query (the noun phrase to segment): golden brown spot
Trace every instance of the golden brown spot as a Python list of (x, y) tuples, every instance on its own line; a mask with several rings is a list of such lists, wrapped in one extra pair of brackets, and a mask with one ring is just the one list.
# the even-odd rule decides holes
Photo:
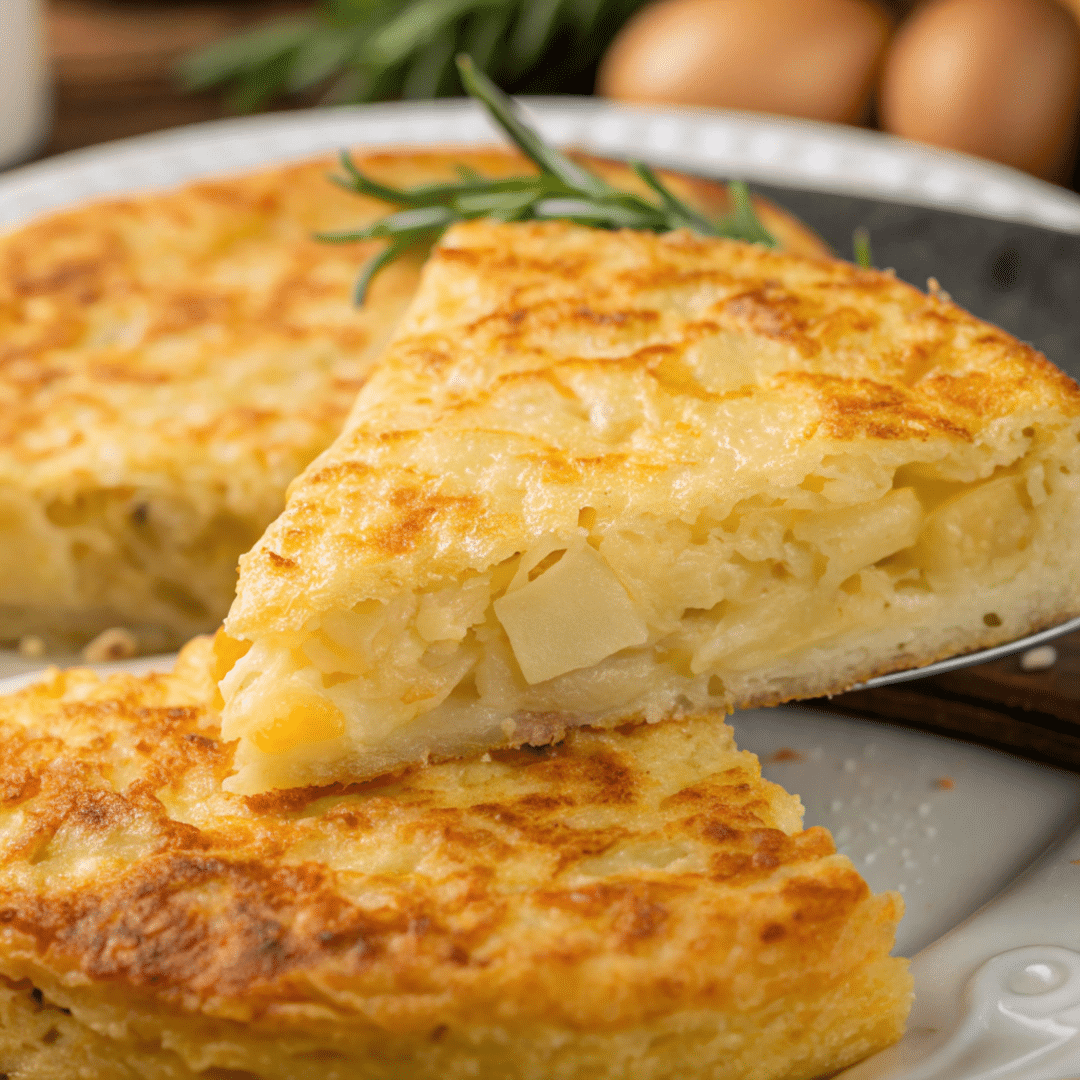
[(306, 478), (306, 483), (313, 485), (320, 485), (333, 486), (344, 480), (353, 481), (365, 477), (373, 471), (371, 466), (365, 462), (353, 459), (336, 462), (323, 468)]
[(661, 933), (668, 918), (667, 909), (662, 905), (633, 894), (624, 910), (620, 911), (614, 923), (614, 929), (628, 945), (653, 937)]
[[(352, 948), (360, 958), (381, 950), (389, 934), (405, 932), (409, 919), (405, 912), (386, 921), (367, 915), (334, 894), (327, 871), (310, 865), (275, 868), (212, 857), (172, 855), (146, 861), (102, 894), (86, 893), (53, 900), (27, 902), (14, 893), (1, 898), (0, 921), (33, 937), (39, 951), (79, 957), (81, 970), (93, 980), (117, 980), (157, 990), (180, 986), (202, 998), (216, 992), (231, 995), (267, 988), (292, 971), (309, 965), (320, 953), (337, 954)], [(318, 934), (307, 932), (294, 919), (300, 908), (308, 912), (308, 922), (321, 928)]]
[(175, 375), (166, 371), (151, 369), (136, 362), (124, 363), (118, 361), (110, 363), (99, 362), (90, 365), (89, 372), (92, 378), (99, 383), (128, 383), (146, 386), (162, 386), (174, 381)]
[(777, 282), (765, 282), (761, 286), (740, 293), (722, 303), (720, 311), (726, 320), (731, 320), (753, 332), (794, 347), (805, 357), (815, 356), (820, 350), (820, 343), (807, 331), (820, 311), (820, 304), (802, 298), (786, 290)]
[(261, 815), (286, 815), (301, 812), (317, 801), (338, 796), (360, 795), (371, 794), (398, 783), (413, 770), (406, 769), (400, 773), (381, 776), (361, 783), (347, 784), (337, 783), (316, 787), (276, 789), (257, 795), (243, 797), (244, 803), (252, 812)]
[(0, 775), (0, 802), (6, 806), (13, 807), (36, 796), (41, 788), (41, 776), (25, 766)]
[(787, 747), (781, 747), (767, 758), (763, 759), (769, 763), (801, 762), (807, 760), (807, 753)]
[(740, 835), (739, 830), (733, 828), (724, 821), (717, 821), (709, 820), (702, 829), (702, 835), (717, 843), (728, 843), (737, 839)]
[(206, 323), (227, 321), (233, 313), (234, 299), (226, 294), (198, 293), (191, 292), (174, 294), (166, 300), (161, 313), (148, 333), (155, 336), (183, 332)]
[(87, 304), (98, 298), (103, 288), (106, 258), (89, 258), (59, 264), (39, 275), (16, 277), (11, 281), (11, 286), (16, 295), (30, 297), (61, 293), (66, 294), (78, 303)]
[(952, 406), (967, 410), (981, 418), (988, 419), (1005, 414), (1012, 409), (1019, 393), (1030, 378), (1030, 373), (1019, 368), (1011, 378), (1004, 377), (1002, 372), (997, 372), (992, 376), (984, 372), (968, 372), (961, 376), (944, 373), (934, 375), (923, 380), (920, 388), (929, 396)]
[(674, 349), (670, 349), (654, 364), (650, 365), (649, 372), (661, 388), (672, 394), (690, 396), (705, 401), (717, 400), (719, 395), (709, 392), (699, 383), (691, 370)]
[(945, 435), (971, 442), (972, 434), (956, 420), (920, 403), (914, 395), (900, 384), (886, 385), (867, 378), (850, 378), (806, 372), (786, 372), (779, 376), (780, 381), (804, 386), (813, 393), (822, 412), (825, 431), (834, 438), (851, 440), (868, 437), (891, 440), (900, 439), (926, 439), (934, 435)]
[(435, 523), (455, 519), (472, 525), (480, 515), (482, 501), (474, 496), (447, 496), (419, 488), (402, 487), (391, 493), (388, 501), (396, 512), (396, 517), (391, 523), (377, 530), (371, 539), (372, 546), (386, 555), (399, 555), (414, 550), (433, 529)]
[(838, 869), (826, 878), (819, 877), (811, 878), (795, 877), (786, 882), (782, 889), (783, 897), (793, 904), (792, 921), (806, 929), (829, 920), (841, 920), (847, 917), (853, 909), (869, 895), (869, 887), (853, 869)]
[(602, 311), (597, 311), (587, 306), (583, 305), (574, 309), (573, 314), (574, 319), (590, 324), (602, 326), (611, 326), (619, 329), (623, 329), (635, 323), (655, 323), (659, 321), (659, 312), (647, 309), (637, 309)]

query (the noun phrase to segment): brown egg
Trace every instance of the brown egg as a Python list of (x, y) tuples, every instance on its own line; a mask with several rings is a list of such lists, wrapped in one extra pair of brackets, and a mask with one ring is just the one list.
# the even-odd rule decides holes
[(864, 118), (879, 64), (892, 26), (883, 9), (871, 0), (662, 0), (643, 9), (619, 33), (603, 59), (597, 81), (598, 92), (625, 101), (685, 104), (743, 109), (840, 122), (857, 122)]
[(1077, 113), (1080, 108), (1080, 29), (1067, 11), (1052, 0), (933, 0), (916, 10), (899, 30), (888, 53), (882, 75), (879, 104), (882, 125), (894, 134), (1004, 162), (1048, 179), (1061, 179), (1071, 158)]

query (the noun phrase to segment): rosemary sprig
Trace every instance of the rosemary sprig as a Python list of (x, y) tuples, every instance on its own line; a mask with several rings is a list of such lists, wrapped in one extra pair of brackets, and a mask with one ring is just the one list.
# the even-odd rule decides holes
[(228, 102), (235, 111), (251, 111), (282, 95), (315, 96), (331, 103), (358, 102), (401, 97), (427, 98), (461, 93), (454, 57), (460, 50), (472, 55), (478, 66), (501, 85), (520, 93), (589, 92), (596, 63), (618, 30), (646, 0), (322, 0), (310, 14), (280, 18), (220, 40), (185, 57), (180, 73), (189, 90), (223, 85), (229, 87)]
[(713, 222), (677, 198), (648, 165), (632, 161), (631, 168), (660, 199), (656, 204), (632, 193), (621, 191), (549, 145), (521, 118), (515, 105), (466, 55), (456, 58), (461, 81), (472, 97), (480, 101), (509, 138), (539, 169), (537, 175), (488, 180), (468, 168), (459, 170), (460, 181), (398, 189), (364, 176), (346, 151), (341, 154), (342, 175), (330, 178), (344, 189), (380, 199), (402, 209), (360, 229), (318, 235), (325, 242), (342, 243), (387, 239), (389, 244), (365, 266), (356, 287), (356, 303), (362, 304), (371, 281), (378, 271), (414, 245), (433, 243), (453, 223), (487, 217), (506, 222), (562, 219), (602, 229), (627, 228), (663, 232), (686, 227), (702, 235), (723, 237), (776, 247), (776, 240), (760, 223), (745, 183), (729, 183), (733, 212)]
[(873, 258), (869, 230), (864, 226), (859, 226), (854, 229), (852, 238), (854, 261), (860, 268), (873, 269)]

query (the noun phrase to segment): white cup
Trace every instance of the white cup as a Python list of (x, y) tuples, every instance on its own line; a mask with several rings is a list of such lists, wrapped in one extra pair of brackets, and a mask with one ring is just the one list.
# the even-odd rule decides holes
[(28, 157), (41, 146), (47, 133), (50, 108), (50, 88), (45, 60), (41, 0), (0, 0), (0, 167), (11, 165)]

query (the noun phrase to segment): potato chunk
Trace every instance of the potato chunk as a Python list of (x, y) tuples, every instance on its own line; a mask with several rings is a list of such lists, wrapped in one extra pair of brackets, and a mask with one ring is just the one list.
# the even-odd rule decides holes
[(646, 625), (620, 581), (599, 554), (581, 539), (569, 546), (562, 558), (536, 578), (510, 590), (493, 604), (495, 613), (506, 632), (517, 661), (528, 684), (536, 684), (576, 669), (588, 667), (625, 648), (644, 644), (648, 636)]

